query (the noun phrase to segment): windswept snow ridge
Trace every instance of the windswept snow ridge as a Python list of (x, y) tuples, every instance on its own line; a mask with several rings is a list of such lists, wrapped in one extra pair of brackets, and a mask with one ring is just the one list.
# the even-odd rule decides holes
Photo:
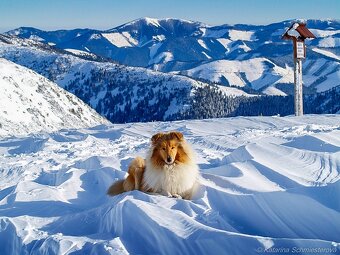
[[(66, 130), (49, 134), (0, 140), (0, 254), (211, 254), (267, 254), (271, 252), (278, 254), (316, 254), (339, 254), (340, 236), (340, 174), (340, 115), (311, 115), (300, 118), (292, 117), (244, 117), (193, 121), (161, 122), (116, 125), (77, 130)], [(151, 135), (157, 131), (177, 130), (182, 132), (195, 149), (202, 176), (200, 190), (192, 201), (171, 198), (134, 191), (108, 198), (105, 193), (112, 182), (125, 176), (128, 163), (137, 155), (145, 156)]]

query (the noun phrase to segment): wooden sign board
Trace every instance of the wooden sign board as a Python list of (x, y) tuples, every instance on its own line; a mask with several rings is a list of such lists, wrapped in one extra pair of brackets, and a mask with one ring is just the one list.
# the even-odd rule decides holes
[(294, 58), (301, 59), (305, 58), (306, 56), (305, 45), (304, 41), (295, 41), (294, 44)]

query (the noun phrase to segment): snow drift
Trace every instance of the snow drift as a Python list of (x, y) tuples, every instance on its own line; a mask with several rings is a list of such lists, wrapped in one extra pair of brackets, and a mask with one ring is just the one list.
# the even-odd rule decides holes
[[(0, 254), (210, 254), (212, 250), (216, 254), (264, 254), (269, 252), (311, 254), (339, 254), (340, 230), (340, 206), (339, 202), (340, 188), (340, 115), (311, 115), (300, 118), (292, 117), (240, 117), (236, 118), (192, 121), (140, 123), (109, 126), (99, 126), (89, 129), (65, 130), (49, 134), (30, 136), (23, 138), (9, 138), (0, 140)], [(157, 131), (181, 130), (196, 151), (202, 177), (200, 190), (192, 201), (145, 194), (138, 191), (129, 192), (113, 197), (106, 197), (106, 190), (113, 181), (124, 177), (129, 162), (137, 155), (145, 156), (151, 135)]]

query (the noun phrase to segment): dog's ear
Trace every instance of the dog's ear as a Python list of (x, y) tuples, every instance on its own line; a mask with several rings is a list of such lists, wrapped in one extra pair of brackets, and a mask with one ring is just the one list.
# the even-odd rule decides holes
[(170, 136), (175, 138), (179, 140), (180, 142), (184, 140), (183, 134), (180, 132), (170, 132)]
[(152, 144), (154, 145), (158, 142), (160, 138), (164, 136), (164, 134), (162, 133), (158, 133), (154, 135), (153, 135), (151, 139)]

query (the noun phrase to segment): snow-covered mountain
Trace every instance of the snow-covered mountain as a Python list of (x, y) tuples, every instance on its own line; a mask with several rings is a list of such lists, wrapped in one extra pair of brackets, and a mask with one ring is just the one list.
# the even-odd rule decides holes
[(72, 94), (64, 90), (57, 85), (31, 70), (13, 63), (0, 57), (0, 136), (21, 135), (27, 135), (27, 133), (48, 132), (66, 128), (74, 128), (89, 127), (104, 124), (110, 123), (102, 117), (87, 105)]
[[(293, 82), (292, 43), (282, 40), (281, 36), (290, 25), (292, 21), (286, 21), (262, 26), (246, 25), (231, 25), (211, 26), (198, 22), (175, 19), (160, 19), (142, 18), (106, 31), (91, 30), (76, 34), (72, 29), (69, 37), (58, 36), (58, 34), (64, 35), (66, 31), (56, 31), (52, 32), (38, 31), (33, 28), (21, 28), (8, 32), (24, 38), (31, 38), (54, 44), (59, 48), (66, 49), (73, 49), (91, 53), (110, 58), (121, 64), (144, 67), (165, 72), (175, 72), (203, 80), (215, 82), (227, 85), (252, 88), (270, 95), (281, 95), (291, 92), (290, 86)], [(340, 84), (340, 22), (336, 20), (307, 20), (307, 26), (318, 38), (307, 42), (307, 59), (304, 63), (304, 84), (307, 93), (320, 92), (328, 90)]]
[[(98, 112), (113, 122), (147, 121), (156, 120), (171, 120), (183, 117), (192, 107), (192, 99), (197, 89), (209, 85), (205, 83), (180, 75), (162, 73), (143, 68), (128, 67), (109, 62), (91, 61), (74, 56), (64, 51), (58, 51), (45, 44), (30, 40), (0, 35), (0, 56), (31, 69), (53, 81), (63, 88), (79, 97)], [(217, 86), (217, 91), (226, 96), (250, 96), (243, 91), (236, 88)]]
[[(273, 254), (340, 254), (340, 115), (312, 115), (300, 117), (242, 117), (223, 119), (125, 124), (77, 130), (66, 130), (50, 134), (0, 140), (0, 251), (1, 255), (24, 254), (50, 255), (59, 254), (191, 254), (252, 255)], [(133, 191), (114, 197), (107, 197), (106, 190), (114, 180), (125, 178), (128, 163), (137, 155), (145, 156), (149, 146), (151, 136), (157, 131), (181, 130), (195, 150), (202, 177), (200, 190), (192, 201)]]
[(49, 31), (45, 31), (31, 27), (20, 27), (20, 28), (7, 32), (8, 35), (18, 36), (22, 38), (25, 38), (48, 43), (50, 45), (54, 45), (72, 40), (75, 38), (83, 35), (90, 32), (92, 33), (96, 31), (97, 30), (87, 29), (81, 29), (67, 30)]

